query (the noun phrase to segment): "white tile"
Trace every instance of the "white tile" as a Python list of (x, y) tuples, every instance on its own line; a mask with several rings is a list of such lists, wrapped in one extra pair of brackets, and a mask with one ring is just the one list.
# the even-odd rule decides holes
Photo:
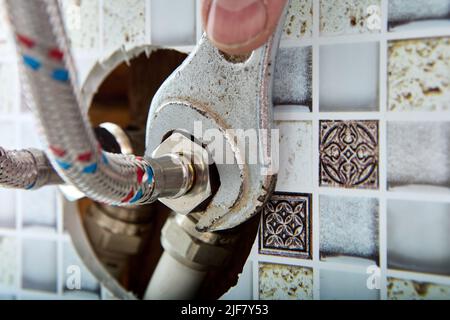
[(294, 192), (301, 192), (308, 188), (312, 188), (312, 172), (313, 168), (312, 157), (312, 123), (309, 121), (276, 121), (275, 127), (280, 130), (280, 170), (278, 174), (278, 179), (276, 189), (277, 191)]
[(362, 273), (361, 274), (355, 273), (345, 272), (330, 270), (320, 270), (320, 298), (323, 300), (378, 300), (380, 296), (380, 291), (377, 289), (369, 289), (367, 283), (370, 275)]
[(128, 48), (145, 43), (146, 35), (146, 13), (146, 0), (115, 0), (113, 1), (104, 1), (103, 16), (103, 28), (104, 50), (106, 55), (122, 46)]
[(14, 229), (16, 224), (16, 191), (9, 189), (0, 189), (0, 228)]
[(377, 260), (379, 254), (378, 251), (379, 246), (378, 241), (378, 212), (379, 208), (377, 199), (347, 197), (320, 196), (319, 202), (320, 208), (320, 249), (321, 255), (330, 256), (342, 255)]
[(16, 260), (17, 252), (17, 242), (15, 238), (7, 237), (0, 237), (0, 289), (4, 288), (9, 289), (13, 289), (17, 284), (17, 265)]
[(47, 240), (33, 239), (23, 239), (22, 256), (22, 282), (23, 288), (28, 289), (41, 291), (56, 292), (57, 288), (57, 277), (56, 254), (56, 242)]
[(299, 48), (282, 48), (279, 50), (276, 62), (273, 93), (273, 103), (276, 105), (300, 105), (312, 107), (312, 47), (303, 47)]
[(416, 122), (412, 123), (404, 122), (389, 122), (387, 126), (387, 172), (388, 188), (392, 187), (418, 185), (430, 185), (443, 187), (449, 189), (450, 187), (450, 122)]
[(373, 111), (378, 109), (379, 53), (379, 46), (377, 42), (326, 45), (320, 46), (320, 95), (319, 102), (321, 111)]
[(163, 0), (151, 0), (151, 21), (152, 43), (159, 45), (191, 45), (195, 43), (196, 35), (195, 0), (173, 0), (169, 1)]
[(406, 270), (450, 275), (450, 204), (446, 203), (437, 203), (413, 201), (393, 200), (389, 200), (387, 210), (387, 247), (388, 267), (395, 269), (401, 269)]

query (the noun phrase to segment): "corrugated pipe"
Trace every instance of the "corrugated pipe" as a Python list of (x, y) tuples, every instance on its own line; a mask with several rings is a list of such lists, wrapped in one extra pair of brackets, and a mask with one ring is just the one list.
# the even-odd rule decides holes
[[(6, 6), (14, 33), (16, 45), (21, 61), (21, 79), (26, 101), (38, 120), (46, 143), (45, 153), (62, 180), (75, 186), (87, 196), (94, 200), (110, 205), (138, 205), (154, 201), (157, 195), (153, 191), (155, 187), (152, 167), (145, 159), (131, 155), (113, 154), (105, 152), (100, 146), (88, 121), (87, 106), (82, 105), (74, 64), (69, 48), (69, 43), (65, 33), (61, 11), (57, 0), (6, 0)], [(45, 156), (37, 151), (4, 152), (3, 148), (0, 152), (0, 185), (8, 187), (27, 188), (34, 188), (52, 181), (57, 181)], [(43, 175), (45, 165), (41, 167), (36, 164), (38, 157), (42, 163), (46, 163), (47, 181)]]

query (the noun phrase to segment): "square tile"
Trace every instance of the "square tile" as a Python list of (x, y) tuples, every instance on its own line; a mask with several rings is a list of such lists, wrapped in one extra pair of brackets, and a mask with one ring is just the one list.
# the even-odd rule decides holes
[(320, 33), (327, 36), (336, 35), (352, 34), (371, 33), (375, 33), (380, 32), (382, 20), (381, 7), (381, 0), (320, 0)]
[(379, 204), (378, 199), (349, 197), (320, 196), (319, 202), (320, 210), (320, 251), (321, 257), (327, 260), (328, 257), (345, 256), (370, 259), (378, 263), (379, 249)]
[(280, 48), (276, 59), (275, 74), (273, 86), (273, 101), (274, 105), (300, 105), (312, 108), (312, 47), (299, 47), (295, 48)]
[[(17, 68), (14, 62), (10, 61), (0, 61), (0, 115), (10, 113), (14, 111), (15, 107), (18, 103), (19, 95), (19, 86), (17, 74)], [(0, 54), (1, 57), (1, 51)]]
[(37, 290), (37, 291), (56, 292), (57, 290), (57, 246), (56, 241), (35, 239), (24, 239), (22, 242), (22, 285), (24, 289)]
[(410, 188), (413, 186), (419, 186), (423, 188), (429, 186), (440, 187), (450, 189), (450, 122), (387, 122), (387, 176), (388, 188), (393, 191), (399, 188)]
[(94, 50), (100, 48), (100, 19), (99, 10), (100, 6), (98, 0), (60, 0), (67, 33), (71, 43), (72, 47), (75, 51), (80, 50)]
[(439, 274), (449, 276), (450, 272), (450, 203), (441, 203), (420, 201), (402, 200), (388, 200), (387, 205), (387, 268), (402, 270), (427, 273)]
[[(63, 277), (64, 281), (63, 286), (63, 292), (71, 292), (78, 291), (77, 294), (80, 294), (84, 292), (94, 293), (100, 296), (100, 285), (96, 278), (94, 277), (84, 264), (73, 246), (72, 242), (68, 242), (63, 244)], [(81, 289), (72, 289), (70, 280), (70, 276), (74, 274), (74, 271), (78, 271), (81, 278)]]
[(115, 0), (113, 1), (104, 1), (103, 14), (103, 23), (104, 27), (103, 34), (105, 54), (108, 54), (122, 46), (126, 48), (131, 48), (135, 46), (144, 44), (146, 39), (146, 5), (147, 1), (137, 0)]
[(328, 270), (320, 270), (320, 300), (380, 300), (380, 290), (376, 289), (368, 289), (367, 283), (369, 275), (365, 273), (356, 273)]
[(260, 232), (259, 250), (261, 254), (267, 254), (308, 259), (312, 259), (312, 214), (311, 195), (305, 194), (287, 194), (275, 193), (270, 199), (263, 209)]
[(420, 282), (412, 280), (403, 279), (388, 277), (387, 282), (387, 296), (389, 300), (450, 300), (450, 286), (443, 285), (432, 283)]
[(415, 30), (424, 29), (424, 27), (436, 27), (443, 26), (446, 21), (449, 27), (450, 7), (450, 0), (427, 0), (425, 6), (423, 0), (388, 0), (388, 26), (390, 31), (411, 30)]
[(259, 300), (313, 300), (313, 269), (295, 266), (275, 264), (261, 263), (259, 265)]
[(312, 188), (313, 184), (312, 171), (313, 173), (313, 133), (311, 121), (275, 121), (275, 126), (279, 131), (280, 138), (279, 151), (280, 156), (279, 161), (279, 168), (276, 191), (285, 192), (296, 192), (300, 190), (307, 190)]
[(15, 238), (7, 237), (0, 237), (0, 288), (6, 288), (11, 289), (17, 285), (17, 242)]
[(15, 229), (16, 225), (16, 190), (3, 188), (0, 188), (0, 228)]
[(443, 38), (434, 38), (390, 41), (388, 48), (388, 111), (445, 111), (450, 110), (450, 85), (449, 81), (450, 69), (450, 37)]
[(298, 39), (307, 38), (312, 36), (313, 22), (313, 0), (291, 0), (289, 4), (288, 11), (282, 37), (282, 40), (293, 40)]
[(379, 148), (378, 144), (379, 138), (378, 120), (346, 121), (320, 120), (320, 144), (319, 148), (320, 154), (320, 167), (319, 172), (320, 186), (331, 187), (348, 188), (379, 189)]
[(379, 42), (362, 42), (360, 43), (353, 43), (326, 45), (320, 46), (319, 53), (319, 108), (321, 112), (371, 112), (379, 110)]
[(196, 5), (195, 0), (173, 0), (169, 1), (163, 0), (151, 0), (151, 22), (152, 44), (161, 45), (176, 45), (180, 46), (185, 45), (193, 45), (196, 41)]

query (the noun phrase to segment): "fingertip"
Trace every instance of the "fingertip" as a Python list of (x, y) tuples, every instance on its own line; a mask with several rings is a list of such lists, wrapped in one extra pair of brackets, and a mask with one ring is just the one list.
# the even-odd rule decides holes
[(256, 49), (265, 43), (273, 33), (277, 26), (287, 0), (202, 0), (202, 19), (205, 30), (210, 40), (221, 50), (229, 54), (237, 55), (246, 54)]

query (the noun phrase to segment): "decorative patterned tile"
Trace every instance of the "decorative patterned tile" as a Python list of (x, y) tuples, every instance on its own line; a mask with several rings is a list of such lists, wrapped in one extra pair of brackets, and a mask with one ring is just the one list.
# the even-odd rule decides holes
[(328, 257), (342, 256), (359, 257), (357, 258), (371, 259), (377, 262), (379, 254), (379, 204), (377, 199), (348, 197), (320, 196), (319, 204), (320, 208), (320, 254), (326, 261)]
[(387, 176), (388, 188), (392, 190), (397, 187), (404, 187), (414, 185), (420, 185), (437, 186), (446, 188), (450, 188), (450, 150), (448, 146), (450, 145), (450, 122), (427, 122), (410, 123), (406, 122), (387, 122)]
[(320, 32), (324, 35), (337, 35), (346, 34), (369, 33), (380, 32), (381, 28), (381, 0), (320, 0)]
[(379, 162), (378, 129), (378, 121), (374, 120), (350, 121), (326, 121), (320, 121), (320, 185), (328, 187), (358, 188), (377, 189), (379, 185), (379, 179), (378, 170)]
[(450, 110), (450, 86), (449, 82), (450, 66), (450, 37), (444, 38), (436, 38), (393, 41), (389, 42), (388, 58), (388, 109), (391, 111), (435, 111)]
[(308, 268), (293, 266), (274, 264), (260, 263), (259, 268), (259, 298), (262, 300), (313, 300), (313, 270)]
[(395, 278), (387, 278), (387, 295), (389, 300), (450, 300), (450, 286), (443, 285), (431, 283), (427, 283), (410, 280), (401, 279)]
[(260, 254), (268, 254), (311, 259), (312, 251), (312, 225), (311, 202), (311, 195), (303, 194), (287, 194), (275, 193), (271, 198), (266, 205), (263, 210), (260, 233)]
[(280, 48), (276, 61), (275, 76), (273, 87), (273, 103), (276, 105), (300, 105), (309, 107), (311, 110), (312, 104), (312, 47), (299, 47), (295, 48)]
[(291, 0), (289, 5), (288, 10), (286, 21), (283, 32), (282, 40), (286, 40), (299, 39), (313, 36), (312, 35), (313, 17), (313, 0)]
[(128, 48), (145, 43), (146, 37), (146, 1), (138, 0), (116, 0), (112, 1), (104, 1), (103, 16), (103, 23), (104, 27), (103, 34), (105, 54), (108, 54), (122, 46)]
[(275, 127), (279, 130), (280, 138), (279, 151), (281, 156), (279, 160), (279, 168), (276, 191), (285, 192), (296, 192), (299, 190), (310, 189), (313, 185), (313, 180), (312, 176), (313, 168), (313, 133), (311, 121), (275, 121)]

